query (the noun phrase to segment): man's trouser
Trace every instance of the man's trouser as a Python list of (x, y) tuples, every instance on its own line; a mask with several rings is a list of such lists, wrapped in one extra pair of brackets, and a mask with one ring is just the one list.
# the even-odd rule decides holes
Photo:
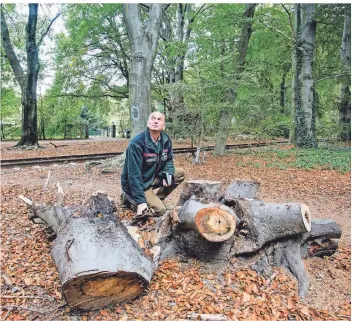
[[(163, 180), (159, 178), (155, 178), (154, 182), (150, 188), (144, 191), (147, 202), (148, 207), (154, 210), (156, 216), (160, 216), (164, 214), (166, 210), (165, 203), (164, 205), (163, 201), (178, 185), (184, 181), (185, 177), (185, 171), (181, 168), (175, 168), (174, 178), (171, 185), (167, 187), (163, 186)], [(161, 187), (160, 188), (155, 195), (153, 189), (159, 188), (157, 187)]]

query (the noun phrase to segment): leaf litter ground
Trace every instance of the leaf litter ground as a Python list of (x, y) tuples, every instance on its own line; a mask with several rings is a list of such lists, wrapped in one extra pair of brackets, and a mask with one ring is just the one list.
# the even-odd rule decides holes
[[(187, 319), (192, 313), (223, 314), (231, 320), (350, 320), (350, 173), (342, 173), (332, 170), (301, 170), (293, 168), (280, 169), (252, 166), (258, 162), (249, 155), (239, 155), (234, 152), (220, 158), (207, 154), (203, 165), (193, 165), (189, 155), (175, 155), (175, 165), (186, 169), (188, 179), (220, 180), (225, 187), (234, 179), (253, 180), (260, 182), (259, 198), (267, 202), (304, 202), (310, 207), (313, 218), (331, 218), (341, 226), (343, 231), (338, 252), (328, 258), (309, 258), (304, 261), (310, 277), (310, 290), (304, 303), (297, 296), (297, 284), (293, 277), (284, 270), (276, 268), (270, 278), (266, 279), (250, 269), (246, 263), (234, 258), (226, 268), (219, 269), (215, 266), (204, 265), (195, 260), (172, 259), (161, 262), (147, 291), (134, 301), (85, 313), (70, 310), (61, 296), (61, 287), (56, 269), (50, 255), (50, 243), (45, 225), (33, 225), (27, 218), (28, 210), (26, 205), (16, 197), (21, 194), (39, 203), (55, 202), (57, 181), (66, 193), (65, 204), (79, 204), (95, 190), (104, 190), (119, 203), (121, 170), (112, 174), (101, 174), (97, 168), (87, 173), (83, 164), (67, 164), (2, 170), (1, 217), (1, 289), (2, 297), (1, 320), (172, 320)], [(168, 204), (176, 204), (180, 191), (176, 190), (167, 201)], [(133, 213), (119, 209), (121, 219), (131, 218)], [(45, 194), (42, 188), (50, 170), (51, 178)]]

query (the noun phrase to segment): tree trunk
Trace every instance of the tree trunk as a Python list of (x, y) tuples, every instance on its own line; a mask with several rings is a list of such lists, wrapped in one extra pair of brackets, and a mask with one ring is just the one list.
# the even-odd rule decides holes
[(285, 105), (286, 89), (286, 77), (290, 69), (291, 65), (290, 63), (286, 63), (283, 67), (283, 72), (281, 80), (280, 89), (280, 103), (281, 111), (284, 115), (286, 111)]
[(149, 8), (149, 18), (143, 22), (138, 4), (124, 4), (123, 9), (123, 14), (129, 38), (131, 50), (131, 64), (129, 76), (129, 97), (132, 126), (132, 136), (134, 136), (146, 128), (148, 117), (152, 110), (151, 105), (151, 76), (152, 68), (156, 52), (163, 6), (162, 4), (151, 4)]
[(316, 33), (315, 4), (295, 4), (295, 16), (297, 23), (297, 27), (295, 49), (296, 68), (295, 73), (295, 97), (295, 103), (296, 141), (296, 147), (317, 147), (316, 133), (315, 129), (316, 109), (314, 95), (314, 85), (313, 66), (314, 52)]
[(60, 188), (56, 205), (33, 205), (29, 199), (19, 196), (32, 210), (29, 217), (33, 222), (39, 218), (51, 226), (57, 236), (52, 247), (52, 255), (58, 269), (64, 295), (70, 307), (88, 310), (102, 307), (112, 303), (121, 303), (136, 297), (149, 284), (158, 260), (177, 254), (187, 257), (197, 258), (202, 261), (228, 264), (230, 257), (235, 257), (256, 262), (252, 267), (259, 273), (272, 275), (271, 266), (280, 266), (286, 268), (298, 279), (299, 295), (303, 298), (308, 291), (309, 281), (302, 258), (315, 255), (332, 255), (337, 247), (337, 241), (331, 240), (341, 237), (341, 228), (332, 220), (311, 220), (309, 208), (303, 203), (269, 204), (254, 200), (259, 184), (255, 182), (235, 180), (225, 191), (225, 196), (220, 196), (221, 182), (197, 180), (186, 182), (180, 197), (180, 205), (167, 212), (155, 225), (156, 230), (144, 235), (142, 239), (150, 241), (154, 247), (149, 249), (153, 256), (154, 264), (139, 246), (138, 228), (130, 226), (126, 227), (117, 219), (113, 202), (105, 193), (99, 192), (94, 193), (89, 200), (80, 206), (62, 207), (64, 193)]
[[(340, 137), (340, 141), (351, 141), (351, 102), (350, 81), (350, 77), (348, 77), (348, 80), (341, 84), (340, 96), (339, 113)], [(341, 48), (341, 60), (343, 68), (343, 73), (350, 72), (351, 65), (351, 36), (350, 11), (345, 16), (343, 34)]]
[(1, 9), (1, 29), (3, 44), (3, 46), (10, 63), (16, 79), (21, 89), (22, 95), (21, 104), (22, 102), (22, 117), (21, 138), (17, 145), (17, 146), (30, 145), (38, 145), (37, 124), (37, 83), (40, 66), (38, 56), (38, 48), (36, 42), (36, 33), (38, 10), (38, 4), (29, 4), (29, 11), (28, 20), (26, 28), (26, 41), (27, 63), (27, 74), (25, 75), (17, 57), (13, 49), (5, 19)]
[(33, 220), (39, 217), (51, 227), (57, 236), (53, 244), (51, 253), (58, 270), (64, 296), (70, 307), (85, 310), (97, 309), (110, 304), (126, 302), (136, 297), (148, 286), (154, 271), (154, 265), (149, 257), (144, 253), (125, 227), (116, 217), (116, 208), (114, 202), (101, 192), (96, 192), (81, 206), (67, 208), (61, 206), (62, 198), (58, 205), (52, 206), (38, 206), (32, 205), (32, 212), (29, 218)]
[(241, 78), (241, 74), (244, 70), (246, 55), (247, 54), (249, 41), (252, 33), (252, 25), (253, 23), (250, 19), (254, 17), (254, 15), (256, 4), (246, 4), (246, 10), (243, 16), (247, 20), (244, 24), (242, 28), (240, 38), (237, 44), (236, 51), (239, 53), (235, 62), (235, 76), (234, 74), (235, 82), (232, 88), (228, 89), (224, 96), (224, 101), (229, 103), (229, 106), (227, 108), (220, 111), (218, 133), (215, 144), (214, 151), (215, 154), (220, 156), (224, 155), (225, 151), (226, 141), (229, 135), (231, 127), (231, 123), (233, 112), (233, 106), (235, 102), (236, 93), (238, 82)]

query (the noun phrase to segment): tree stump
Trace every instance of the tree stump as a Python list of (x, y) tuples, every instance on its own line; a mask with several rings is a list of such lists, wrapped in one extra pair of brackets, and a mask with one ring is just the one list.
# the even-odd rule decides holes
[(256, 182), (250, 181), (235, 180), (228, 186), (224, 194), (224, 199), (223, 197), (224, 202), (228, 202), (241, 198), (251, 199), (255, 199), (260, 183)]
[(183, 189), (179, 199), (178, 206), (182, 206), (187, 200), (193, 196), (198, 199), (204, 199), (208, 201), (218, 201), (221, 186), (221, 182), (216, 181), (200, 180), (190, 180), (183, 183)]

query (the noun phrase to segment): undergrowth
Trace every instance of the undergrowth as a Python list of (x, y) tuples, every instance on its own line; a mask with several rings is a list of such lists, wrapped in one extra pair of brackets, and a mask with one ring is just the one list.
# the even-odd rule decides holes
[[(311, 148), (303, 149), (299, 148), (285, 149), (275, 148), (257, 149), (236, 151), (236, 153), (245, 156), (251, 156), (251, 160), (241, 161), (238, 165), (243, 166), (250, 165), (254, 167), (258, 167), (263, 166), (284, 169), (292, 167), (304, 169), (330, 169), (345, 173), (351, 170), (351, 152), (350, 147), (330, 146), (328, 147)], [(256, 157), (258, 161), (255, 161)]]

